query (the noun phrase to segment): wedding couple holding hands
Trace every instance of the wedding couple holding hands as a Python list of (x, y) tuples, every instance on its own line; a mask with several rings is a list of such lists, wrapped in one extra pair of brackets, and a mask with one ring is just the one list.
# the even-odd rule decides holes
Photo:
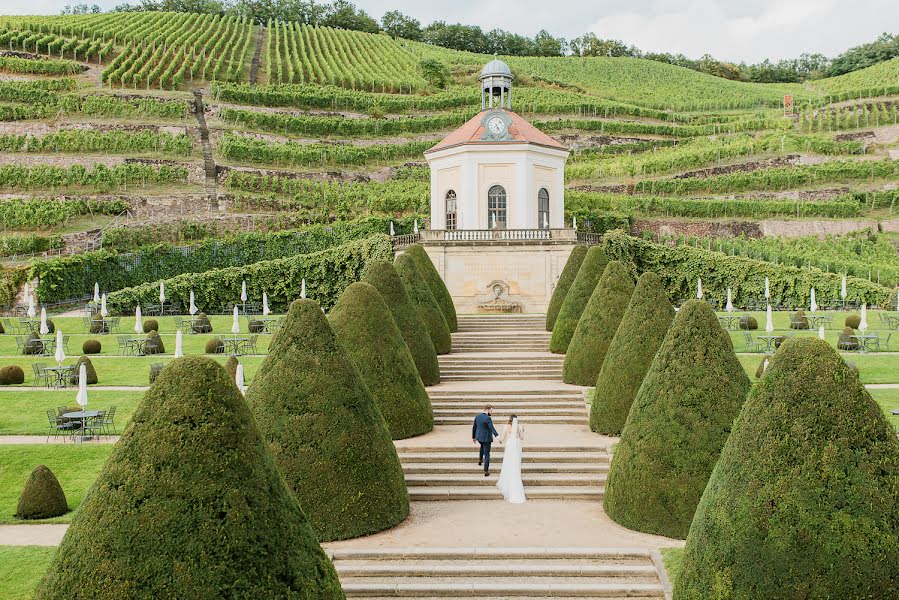
[(491, 446), (495, 438), (499, 437), (499, 442), (505, 444), (505, 448), (500, 475), (496, 485), (506, 500), (511, 503), (524, 503), (526, 499), (524, 492), (521, 474), (523, 428), (519, 424), (516, 415), (511, 415), (501, 436), (496, 430), (491, 417), (492, 413), (492, 406), (487, 405), (481, 414), (475, 417), (472, 429), (472, 442), (480, 445), (479, 458), (479, 465), (484, 465), (484, 477), (489, 476)]

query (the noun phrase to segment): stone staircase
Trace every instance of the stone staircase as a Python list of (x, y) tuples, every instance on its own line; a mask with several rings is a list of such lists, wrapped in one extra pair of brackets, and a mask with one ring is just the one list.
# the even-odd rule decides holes
[(514, 330), (522, 330), (530, 332), (539, 331), (545, 331), (545, 315), (539, 314), (486, 315), (458, 315), (458, 321), (459, 325), (458, 332), (463, 333), (468, 332)]
[(480, 598), (484, 600), (501, 600), (516, 598), (525, 600), (590, 598), (619, 599), (653, 599), (666, 597), (653, 554), (647, 549), (612, 548), (406, 548), (402, 549), (342, 549), (329, 551), (347, 597), (380, 600), (391, 598), (441, 599), (446, 598)]
[(454, 347), (452, 354), (439, 356), (439, 361), (442, 381), (467, 381), (539, 379), (557, 381), (561, 380), (564, 356), (547, 353), (544, 346), (543, 352), (533, 351), (526, 354), (522, 352), (463, 352)]
[(495, 423), (505, 423), (513, 412), (528, 424), (562, 424), (587, 425), (588, 421), (582, 391), (574, 388), (568, 389), (559, 386), (558, 389), (543, 390), (493, 391), (463, 391), (432, 389), (428, 392), (431, 399), (436, 425), (470, 425), (474, 415), (478, 414), (488, 404), (494, 407), (493, 418)]
[[(495, 443), (491, 456), (491, 473), (487, 478), (483, 474), (483, 468), (477, 465), (478, 447), (471, 443), (469, 446), (399, 446), (398, 451), (410, 496), (413, 501), (479, 500), (502, 499), (501, 494), (495, 486), (503, 460), (503, 447)], [(601, 500), (606, 478), (610, 463), (610, 455), (605, 447), (567, 446), (537, 446), (527, 445), (522, 460), (522, 478), (528, 500), (549, 499), (572, 499)]]

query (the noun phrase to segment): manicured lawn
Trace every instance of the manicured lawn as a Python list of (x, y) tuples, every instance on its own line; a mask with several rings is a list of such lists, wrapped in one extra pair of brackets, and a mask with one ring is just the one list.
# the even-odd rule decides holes
[[(20, 493), (32, 469), (39, 464), (43, 464), (50, 468), (56, 476), (66, 495), (69, 507), (72, 511), (79, 506), (86, 491), (96, 478), (113, 448), (111, 444), (72, 443), (66, 444), (34, 445), (0, 445), (0, 523), (23, 523), (14, 517)], [(40, 522), (71, 522), (71, 512), (60, 517)], [(30, 523), (39, 521), (26, 521)]]
[[(75, 397), (76, 393), (75, 389), (62, 391), (18, 391), (13, 388), (0, 388), (0, 435), (27, 434), (25, 435), (47, 434), (49, 427), (46, 410), (51, 409), (55, 411), (58, 406), (76, 407)], [(117, 431), (121, 432), (135, 410), (143, 396), (143, 391), (89, 391), (88, 409), (107, 409), (112, 406), (117, 406), (117, 411), (115, 419)]]
[(0, 546), (0, 598), (7, 600), (31, 600), (42, 577), (48, 568), (56, 549), (55, 547), (28, 546)]
[[(850, 363), (854, 363), (859, 370), (860, 376), (863, 383), (899, 383), (899, 355), (873, 354), (862, 354), (842, 353), (844, 360)], [(755, 354), (738, 354), (738, 358), (749, 376), (754, 380), (757, 367), (762, 361), (765, 355)]]
[(660, 550), (665, 568), (670, 582), (673, 586), (681, 570), (684, 551), (684, 548), (669, 547)]
[(894, 427), (899, 428), (899, 416), (892, 415), (890, 411), (899, 409), (899, 389), (871, 389), (869, 391), (873, 398), (880, 405), (890, 422)]

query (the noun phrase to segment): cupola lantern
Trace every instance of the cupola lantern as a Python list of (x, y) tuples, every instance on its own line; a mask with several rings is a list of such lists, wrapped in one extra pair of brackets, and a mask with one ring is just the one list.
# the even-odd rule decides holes
[(513, 76), (510, 67), (504, 62), (497, 59), (494, 54), (494, 59), (483, 67), (478, 78), (482, 88), (482, 110), (489, 108), (511, 109), (511, 92)]

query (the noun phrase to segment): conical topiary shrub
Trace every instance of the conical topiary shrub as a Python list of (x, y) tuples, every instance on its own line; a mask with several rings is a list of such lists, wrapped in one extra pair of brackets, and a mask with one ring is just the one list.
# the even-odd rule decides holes
[(565, 383), (587, 386), (595, 384), (607, 352), (634, 291), (634, 283), (625, 266), (617, 261), (610, 261), (607, 266), (583, 312), (567, 350), (563, 365), (563, 379)]
[(232, 355), (227, 360), (225, 363), (225, 368), (234, 380), (236, 379), (237, 369), (239, 362), (236, 356)]
[(383, 417), (356, 367), (338, 342), (318, 304), (311, 299), (294, 300), (246, 395), (261, 429), (289, 486), (294, 492), (320, 539), (326, 541), (355, 537), (380, 531), (401, 522), (409, 514), (409, 500), (400, 463)]
[(394, 262), (396, 269), (406, 288), (410, 299), (426, 328), (438, 355), (450, 353), (451, 347), (451, 335), (445, 318), (415, 262), (410, 256), (404, 254), (397, 257)]
[(19, 499), (15, 517), (19, 519), (46, 519), (60, 516), (68, 512), (68, 507), (66, 497), (56, 477), (49, 468), (42, 464), (35, 467), (30, 474), (26, 482)]
[(75, 364), (74, 367), (73, 383), (78, 384), (80, 375), (80, 368), (83, 363), (85, 365), (86, 377), (86, 383), (89, 385), (93, 385), (98, 383), (98, 379), (96, 371), (90, 359), (85, 355), (81, 355)]
[(424, 324), (410, 299), (403, 282), (392, 263), (381, 260), (370, 263), (366, 270), (362, 280), (376, 288), (389, 308), (400, 331), (411, 353), (424, 386), (434, 385), (440, 382), (440, 373), (436, 350)]
[(613, 520), (628, 528), (682, 539), (686, 536), (698, 502), (751, 384), (733, 350), (730, 336), (720, 325), (712, 308), (706, 302), (691, 300), (681, 307), (654, 358), (630, 410), (611, 464), (604, 497), (605, 510)]
[(681, 574), (675, 584), (675, 598), (899, 598), (899, 512), (899, 441), (883, 413), (859, 381), (858, 376), (827, 343), (812, 337), (787, 340), (774, 355), (767, 374), (755, 385), (733, 427), (700, 502), (687, 539)]
[(335, 571), (318, 543), (294, 495), (287, 488), (249, 410), (229, 375), (212, 359), (185, 356), (168, 364), (151, 386), (75, 516), (35, 596), (36, 600), (72, 598), (75, 589), (80, 597), (107, 600), (126, 598), (344, 598)]
[(590, 417), (592, 430), (608, 435), (619, 436), (626, 420), (632, 403), (675, 315), (660, 277), (651, 271), (641, 275), (613, 340), (609, 347), (596, 382)]
[(354, 362), (378, 405), (393, 439), (403, 439), (433, 430), (433, 415), (430, 399), (421, 380), (410, 352), (384, 300), (372, 285), (362, 282), (356, 282), (347, 287), (327, 317), (338, 340)]
[(569, 290), (564, 299), (555, 322), (550, 342), (550, 352), (564, 354), (567, 350), (582, 313), (588, 302), (608, 262), (605, 253), (601, 247), (593, 246), (588, 251)]
[(567, 294), (587, 253), (588, 247), (585, 245), (576, 245), (572, 251), (556, 283), (547, 309), (546, 318), (546, 331), (553, 332), (554, 325), (562, 305)]
[(419, 244), (412, 244), (405, 249), (404, 253), (412, 257), (421, 274), (425, 280), (444, 316), (450, 332), (458, 331), (458, 322), (455, 307), (451, 296), (442, 278), (424, 248)]

